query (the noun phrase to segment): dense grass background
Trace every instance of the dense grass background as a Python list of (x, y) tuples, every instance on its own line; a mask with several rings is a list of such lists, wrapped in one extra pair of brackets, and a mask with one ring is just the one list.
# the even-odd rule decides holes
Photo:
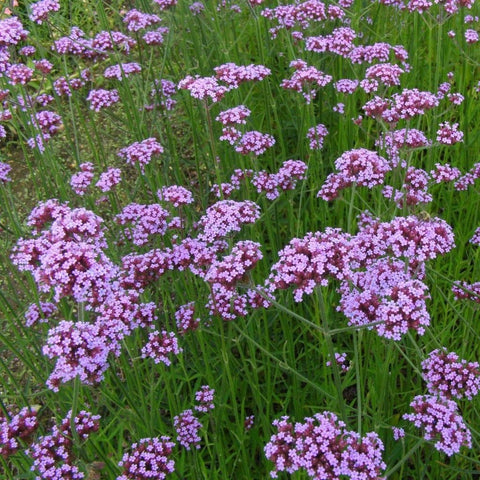
[[(175, 449), (175, 479), (265, 479), (273, 467), (262, 450), (274, 432), (271, 421), (285, 414), (297, 421), (325, 410), (337, 413), (357, 433), (377, 432), (384, 443), (388, 477), (394, 479), (473, 479), (480, 475), (480, 400), (459, 401), (461, 413), (472, 434), (473, 447), (449, 458), (421, 440), (421, 432), (401, 419), (415, 395), (426, 394), (420, 364), (430, 351), (444, 346), (470, 362), (480, 358), (480, 334), (477, 303), (455, 300), (450, 288), (456, 279), (472, 283), (479, 279), (478, 247), (468, 242), (480, 223), (478, 185), (458, 192), (452, 183), (431, 186), (432, 203), (400, 209), (381, 195), (381, 189), (348, 188), (333, 203), (317, 198), (317, 193), (342, 152), (356, 148), (376, 149), (375, 141), (387, 126), (366, 117), (359, 127), (351, 120), (363, 114), (361, 107), (372, 96), (360, 90), (349, 96), (337, 93), (331, 84), (322, 89), (308, 106), (301, 94), (280, 88), (281, 80), (291, 77), (290, 61), (299, 58), (332, 76), (334, 81), (344, 78), (363, 78), (366, 67), (335, 55), (309, 52), (284, 29), (273, 40), (268, 31), (273, 25), (260, 11), (277, 6), (269, 0), (258, 6), (242, 1), (236, 14), (229, 3), (207, 3), (201, 15), (193, 15), (185, 1), (161, 13), (157, 4), (144, 0), (133, 2), (61, 1), (61, 9), (40, 26), (30, 21), (24, 2), (13, 10), (30, 32), (27, 42), (37, 48), (36, 58), (47, 58), (55, 65), (52, 73), (25, 86), (10, 84), (0, 76), (0, 88), (9, 89), (13, 98), (35, 92), (51, 93), (56, 98), (51, 107), (62, 116), (64, 129), (47, 143), (44, 154), (25, 145), (33, 130), (29, 112), (16, 108), (1, 147), (0, 160), (12, 165), (11, 182), (0, 185), (0, 245), (1, 267), (0, 292), (0, 407), (5, 411), (35, 405), (39, 410), (39, 434), (44, 434), (70, 410), (86, 409), (101, 416), (99, 431), (74, 447), (79, 467), (89, 479), (113, 479), (120, 474), (118, 462), (131, 444), (142, 438), (168, 435), (174, 438), (173, 417), (193, 405), (195, 391), (207, 384), (215, 389), (215, 410), (202, 417), (200, 450)], [(214, 183), (227, 182), (236, 168), (276, 172), (287, 159), (301, 159), (308, 165), (307, 178), (272, 202), (247, 183), (232, 198), (258, 202), (262, 217), (230, 240), (249, 239), (261, 243), (264, 257), (252, 273), (252, 284), (263, 284), (283, 247), (293, 238), (334, 226), (355, 235), (358, 214), (367, 209), (383, 221), (410, 214), (444, 219), (454, 229), (456, 249), (428, 263), (426, 278), (431, 297), (427, 304), (432, 323), (423, 337), (412, 332), (397, 342), (380, 338), (374, 331), (349, 329), (344, 315), (336, 310), (339, 300), (336, 284), (317, 289), (301, 303), (294, 302), (292, 291), (280, 291), (273, 306), (229, 323), (209, 316), (205, 308), (208, 286), (189, 272), (169, 272), (142, 293), (142, 302), (155, 301), (158, 328), (175, 329), (174, 313), (180, 305), (196, 300), (203, 327), (181, 338), (182, 353), (168, 367), (139, 356), (149, 332), (140, 328), (124, 340), (121, 357), (113, 358), (101, 384), (89, 386), (76, 381), (62, 385), (56, 394), (44, 385), (54, 365), (41, 353), (49, 329), (59, 320), (89, 319), (89, 313), (68, 298), (61, 299), (54, 323), (25, 327), (24, 313), (29, 304), (40, 299), (34, 280), (14, 267), (8, 257), (19, 238), (31, 236), (25, 220), (38, 201), (56, 198), (72, 207), (84, 206), (104, 218), (111, 260), (119, 264), (122, 257), (135, 250), (144, 252), (162, 243), (156, 240), (142, 248), (118, 241), (120, 230), (113, 218), (129, 203), (156, 203), (155, 191), (167, 185), (183, 185), (192, 191), (196, 202), (182, 211), (190, 228), (216, 200), (209, 190)], [(435, 92), (453, 71), (452, 92), (460, 92), (466, 99), (459, 107), (443, 101), (441, 106), (398, 127), (419, 128), (433, 141), (440, 121), (458, 122), (464, 134), (463, 143), (414, 150), (405, 155), (408, 164), (429, 171), (438, 163), (450, 163), (465, 173), (478, 161), (480, 106), (478, 89), (480, 53), (478, 44), (466, 44), (464, 30), (478, 26), (464, 23), (464, 16), (480, 14), (477, 5), (449, 17), (439, 4), (422, 14), (363, 0), (344, 10), (352, 28), (362, 35), (357, 44), (385, 42), (407, 48), (411, 70), (401, 76), (401, 86), (386, 88), (387, 96), (406, 87)], [(90, 38), (102, 30), (127, 32), (121, 16), (130, 8), (157, 13), (169, 31), (162, 46), (133, 48), (128, 57), (120, 49), (110, 52), (106, 59), (95, 62), (52, 53), (51, 43), (78, 25)], [(183, 89), (176, 93), (177, 106), (173, 111), (145, 110), (153, 80), (163, 78), (177, 83), (188, 75), (212, 76), (215, 67), (227, 62), (266, 65), (273, 73), (261, 82), (246, 82), (215, 104), (198, 101)], [(219, 112), (244, 103), (252, 112), (247, 128), (274, 135), (277, 143), (260, 157), (238, 155), (228, 143), (218, 141), (221, 125), (214, 121)], [(73, 194), (69, 177), (89, 160), (99, 173), (111, 165), (122, 169), (124, 181), (102, 203), (97, 202), (101, 194), (91, 189), (84, 197)], [(144, 175), (116, 155), (122, 147), (155, 136), (166, 152), (146, 167)], [(10, 479), (34, 478), (29, 457), (21, 451), (0, 463), (0, 474)], [(68, 98), (55, 95), (51, 82), (59, 76), (77, 78), (87, 65), (94, 80)], [(96, 114), (85, 100), (90, 88), (118, 88), (121, 102)], [(139, 61), (143, 71), (121, 82), (102, 78), (104, 67), (126, 61)], [(307, 130), (321, 122), (330, 131), (320, 152), (308, 149)], [(325, 365), (333, 351), (347, 353), (352, 366), (346, 374)], [(312, 23), (305, 36), (331, 33), (332, 23)], [(393, 441), (391, 426), (405, 427), (408, 435), (400, 441)], [(254, 426), (246, 431), (243, 420), (254, 414)], [(332, 110), (338, 102), (346, 104), (343, 116)], [(391, 173), (386, 180), (400, 186), (403, 180)], [(308, 478), (298, 472), (292, 478)]]

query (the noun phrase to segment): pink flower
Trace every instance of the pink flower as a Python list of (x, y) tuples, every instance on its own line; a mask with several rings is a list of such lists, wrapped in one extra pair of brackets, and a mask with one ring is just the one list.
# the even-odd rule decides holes
[(441, 144), (448, 145), (452, 145), (463, 141), (463, 136), (464, 136), (462, 131), (458, 130), (458, 123), (451, 124), (448, 122), (440, 123), (439, 128), (437, 132), (437, 141)]
[(215, 77), (201, 77), (199, 76), (193, 77), (189, 75), (178, 83), (178, 87), (181, 89), (187, 89), (190, 93), (192, 97), (202, 100), (208, 97), (214, 102), (220, 101), (228, 90), (228, 88), (219, 84)]
[(237, 145), (236, 143), (235, 150), (239, 153), (246, 155), (252, 153), (257, 156), (263, 154), (267, 149), (271, 147), (275, 144), (275, 140), (273, 136), (269, 134), (264, 134), (257, 131), (248, 131), (239, 139)]
[(449, 456), (459, 452), (462, 446), (472, 448), (471, 439), (471, 434), (458, 411), (458, 408), (455, 402), (432, 395), (427, 395), (423, 396), (416, 396), (410, 405), (415, 412), (411, 414), (404, 414), (403, 418), (413, 423), (416, 427), (424, 429), (424, 438), (428, 441), (434, 441), (435, 448)]
[(95, 112), (99, 112), (102, 108), (107, 108), (118, 102), (120, 98), (119, 99), (118, 91), (114, 89), (112, 90), (98, 89), (96, 90), (91, 90), (87, 98), (87, 101), (90, 102), (90, 109), (94, 110)]
[(135, 142), (127, 147), (124, 148), (119, 151), (118, 155), (132, 165), (139, 165), (143, 174), (144, 170), (144, 167), (149, 164), (153, 156), (162, 154), (165, 151), (158, 141), (153, 137), (152, 137), (140, 142)]
[(169, 357), (172, 355), (179, 355), (183, 350), (178, 345), (178, 341), (174, 333), (163, 330), (160, 332), (157, 329), (149, 334), (149, 339), (146, 345), (142, 349), (142, 358), (152, 358), (156, 364), (161, 362), (168, 366), (172, 365)]
[(131, 449), (131, 453), (125, 453), (118, 465), (123, 468), (123, 473), (116, 480), (164, 480), (168, 474), (174, 472), (175, 463), (173, 459), (169, 458), (171, 456), (175, 443), (170, 441), (169, 436), (164, 436), (157, 438), (143, 438), (137, 443), (132, 444)]

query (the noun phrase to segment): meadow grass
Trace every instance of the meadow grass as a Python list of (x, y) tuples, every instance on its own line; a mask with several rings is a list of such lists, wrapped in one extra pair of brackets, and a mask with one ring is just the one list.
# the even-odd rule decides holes
[[(373, 2), (362, 0), (320, 3), (223, 2), (205, 3), (156, 1), (42, 1), (33, 5), (5, 5), (0, 15), (0, 147), (0, 374), (0, 475), (9, 479), (140, 479), (144, 478), (215, 479), (315, 478), (474, 479), (480, 475), (479, 368), (480, 349), (478, 240), (473, 237), (480, 224), (478, 185), (480, 66), (478, 5), (473, 2)], [(153, 453), (144, 473), (127, 469), (140, 460), (126, 457), (145, 439), (168, 437), (176, 446)], [(430, 380), (422, 364), (434, 350), (457, 353), (452, 367)], [(428, 395), (445, 417), (426, 420), (427, 405), (418, 426), (408, 419), (415, 396)], [(350, 448), (361, 458), (360, 464), (332, 468), (324, 450), (305, 458), (306, 443), (324, 441), (333, 457), (351, 463)], [(218, 114), (242, 105), (251, 111), (247, 119), (222, 125)], [(95, 183), (110, 168), (118, 169), (122, 180), (102, 191)], [(457, 124), (462, 136), (438, 141), (437, 131), (442, 123)], [(458, 168), (457, 175), (435, 182), (436, 164)], [(201, 424), (176, 425), (173, 419), (190, 408)], [(214, 389), (213, 406), (203, 408), (198, 393), (204, 385)], [(54, 311), (33, 321), (31, 312), (49, 301)], [(336, 82), (342, 79), (361, 82), (347, 95)], [(365, 106), (375, 98), (386, 103), (370, 116)], [(279, 420), (287, 416), (290, 436), (281, 436)], [(251, 146), (241, 146), (247, 132), (258, 132)], [(98, 101), (112, 104), (95, 108), (91, 94), (102, 89)], [(425, 424), (433, 421), (434, 438), (425, 439)], [(43, 72), (34, 61), (51, 61), (51, 70)], [(313, 423), (325, 421), (330, 411), (336, 419), (313, 430)], [(83, 435), (80, 424), (90, 414), (95, 416)], [(329, 134), (306, 134), (321, 123)], [(148, 45), (144, 34), (155, 31), (155, 44)], [(37, 419), (29, 425), (22, 423), (27, 411)], [(318, 38), (317, 51), (307, 48), (310, 38)], [(135, 7), (139, 11), (130, 24), (125, 20)], [(377, 449), (368, 450), (368, 438), (375, 438)], [(104, 71), (115, 65), (118, 73), (110, 77)], [(327, 442), (327, 430), (335, 427), (337, 433)], [(366, 73), (379, 64), (381, 73)], [(119, 101), (107, 101), (114, 90)], [(234, 135), (231, 144), (219, 136)], [(332, 361), (345, 352), (346, 361)], [(155, 463), (159, 471), (146, 476)], [(397, 439), (392, 428), (404, 430)], [(388, 197), (388, 186), (398, 198)]]

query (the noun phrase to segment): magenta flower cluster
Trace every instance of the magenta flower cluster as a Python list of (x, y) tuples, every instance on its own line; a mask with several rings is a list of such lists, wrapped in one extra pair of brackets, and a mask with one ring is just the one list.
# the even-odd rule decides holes
[(8, 411), (8, 416), (4, 416), (3, 413), (0, 413), (0, 455), (5, 459), (12, 455), (21, 449), (22, 447), (19, 441), (27, 442), (38, 427), (37, 412), (26, 407), (22, 408), (16, 415)]
[(312, 66), (308, 66), (307, 63), (302, 60), (293, 60), (290, 65), (295, 71), (290, 79), (286, 79), (282, 81), (281, 86), (282, 88), (296, 91), (302, 93), (308, 105), (316, 96), (318, 89), (324, 87), (332, 81), (332, 76), (326, 74), (320, 71), (316, 68)]
[(141, 246), (147, 243), (152, 235), (164, 235), (167, 229), (167, 219), (170, 213), (161, 206), (156, 204), (143, 205), (132, 203), (123, 208), (121, 213), (115, 216), (115, 219), (118, 224), (125, 227), (123, 231), (124, 237), (130, 240), (137, 246)]
[(265, 193), (267, 199), (272, 200), (277, 199), (282, 191), (292, 190), (296, 187), (297, 182), (306, 178), (307, 165), (303, 162), (299, 160), (286, 160), (276, 173), (269, 173), (263, 170), (256, 172), (250, 169), (236, 169), (232, 175), (229, 182), (222, 183), (221, 185), (214, 184), (212, 190), (217, 196), (227, 198), (231, 196), (234, 191), (240, 190), (242, 180), (250, 179), (251, 184), (255, 187), (258, 193)]
[(327, 201), (335, 199), (339, 195), (340, 191), (354, 184), (361, 186), (365, 186), (371, 189), (375, 186), (383, 183), (386, 173), (392, 169), (389, 162), (375, 152), (363, 148), (351, 150), (345, 153), (334, 162), (338, 173), (329, 174), (324, 184), (317, 195)]
[(191, 450), (192, 448), (199, 449), (201, 439), (198, 433), (203, 426), (195, 416), (191, 409), (187, 409), (180, 414), (174, 417), (174, 427), (177, 433), (177, 441), (187, 450)]
[(72, 419), (72, 412), (68, 413), (59, 426), (54, 425), (50, 435), (39, 437), (30, 447), (27, 452), (33, 460), (32, 470), (37, 472), (42, 480), (74, 480), (83, 479), (85, 476), (74, 463), (75, 459), (73, 453), (73, 438), (72, 425), (75, 429), (75, 435), (82, 440), (87, 439), (90, 434), (98, 430), (100, 416), (82, 410)]
[(478, 362), (468, 362), (461, 358), (454, 352), (449, 352), (444, 348), (432, 351), (429, 355), (422, 363), (422, 376), (427, 384), (427, 389), (432, 395), (437, 394), (449, 400), (453, 398), (460, 399), (465, 397), (470, 400), (480, 391), (480, 370)]
[[(174, 417), (174, 425), (177, 435), (177, 441), (187, 450), (196, 449), (200, 449), (201, 438), (199, 432), (203, 427), (203, 425), (195, 415), (192, 409), (186, 409), (178, 415)], [(215, 390), (205, 384), (201, 389), (195, 393), (195, 400), (199, 403), (195, 407), (196, 412), (207, 413), (213, 409), (214, 409), (214, 398)]]
[(153, 137), (152, 137), (140, 142), (136, 142), (122, 149), (118, 152), (118, 156), (126, 160), (127, 163), (134, 166), (138, 165), (143, 174), (145, 166), (149, 164), (154, 156), (161, 155), (164, 151), (162, 145)]
[(303, 239), (295, 238), (279, 253), (279, 261), (273, 265), (267, 283), (268, 292), (294, 287), (294, 298), (297, 302), (302, 301), (304, 295), (311, 294), (316, 286), (326, 286), (331, 279), (341, 281), (339, 289), (341, 296), (339, 309), (346, 315), (352, 325), (372, 325), (379, 335), (398, 340), (411, 328), (423, 334), (430, 321), (425, 302), (428, 297), (428, 288), (422, 281), (425, 262), (454, 248), (453, 230), (443, 220), (433, 219), (426, 221), (411, 217), (396, 217), (393, 221), (384, 223), (370, 219), (364, 224), (357, 235), (352, 236), (337, 229), (327, 228), (324, 232), (308, 233)]
[(309, 477), (315, 480), (339, 480), (343, 478), (356, 479), (381, 479), (381, 473), (386, 466), (382, 459), (383, 444), (377, 434), (372, 432), (366, 434), (363, 438), (356, 433), (347, 429), (345, 423), (339, 420), (335, 414), (330, 412), (316, 413), (313, 418), (305, 418), (303, 422), (290, 423), (288, 415), (272, 422), (277, 431), (264, 448), (267, 459), (274, 463), (274, 469), (270, 472), (271, 478), (277, 478), (279, 472), (286, 472), (292, 474), (300, 470), (305, 471)]
[(471, 434), (458, 411), (457, 405), (454, 401), (434, 395), (415, 396), (410, 405), (413, 409), (414, 413), (404, 414), (403, 418), (411, 422), (418, 428), (423, 429), (425, 440), (434, 442), (435, 448), (449, 456), (459, 452), (462, 446), (472, 449)]
[(168, 474), (174, 472), (175, 464), (174, 460), (170, 458), (175, 443), (171, 441), (168, 436), (164, 436), (157, 438), (144, 438), (136, 443), (132, 444), (130, 453), (125, 453), (118, 465), (123, 468), (123, 473), (116, 480), (164, 480)]

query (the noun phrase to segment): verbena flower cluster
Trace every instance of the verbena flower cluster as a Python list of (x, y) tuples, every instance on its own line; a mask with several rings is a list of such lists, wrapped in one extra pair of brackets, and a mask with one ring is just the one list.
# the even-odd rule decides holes
[(336, 415), (330, 412), (316, 413), (313, 418), (305, 418), (303, 422), (290, 423), (288, 415), (272, 422), (277, 430), (265, 447), (265, 455), (274, 465), (274, 470), (270, 471), (271, 478), (277, 478), (279, 472), (286, 472), (292, 474), (300, 470), (304, 470), (310, 478), (317, 480), (339, 480), (343, 478), (358, 479), (379, 479), (386, 466), (382, 459), (383, 444), (377, 434), (371, 432), (362, 437), (356, 433), (347, 429), (345, 423), (338, 419)]
[(450, 399), (454, 398), (459, 399), (465, 397), (470, 400), (479, 393), (480, 385), (480, 370), (478, 362), (468, 362), (462, 359), (454, 352), (447, 352), (446, 349), (438, 349), (431, 352), (428, 357), (422, 363), (422, 375), (427, 384), (428, 391), (432, 394), (437, 394), (445, 398)]
[[(74, 435), (83, 440), (87, 439), (90, 434), (98, 430), (100, 416), (92, 414), (86, 411), (81, 411), (72, 419), (72, 412), (68, 413), (59, 426), (55, 425), (52, 429), (51, 434), (39, 437), (30, 447), (28, 451), (33, 460), (32, 470), (38, 472), (40, 478), (46, 480), (66, 480), (83, 479), (85, 476), (75, 464), (75, 458), (73, 454), (73, 441)], [(75, 427), (75, 433), (72, 432), (72, 427)]]
[(16, 414), (9, 412), (7, 416), (0, 412), (0, 455), (5, 459), (12, 455), (21, 449), (22, 447), (19, 440), (27, 442), (32, 436), (38, 427), (37, 413), (38, 412), (27, 407), (23, 408)]
[(450, 226), (440, 219), (422, 220), (412, 216), (395, 218), (392, 222), (369, 221), (354, 237), (337, 229), (328, 228), (323, 232), (308, 233), (303, 239), (293, 239), (279, 254), (280, 260), (273, 265), (267, 283), (268, 290), (272, 293), (280, 289), (294, 287), (294, 299), (298, 302), (302, 301), (304, 296), (312, 293), (317, 286), (326, 286), (332, 280), (341, 281), (339, 290), (341, 297), (339, 309), (346, 315), (352, 325), (373, 325), (379, 335), (398, 340), (411, 328), (423, 334), (430, 321), (425, 302), (429, 295), (428, 288), (422, 281), (425, 262), (451, 250), (454, 245), (454, 237)]
[(175, 462), (170, 456), (175, 445), (168, 436), (164, 436), (157, 438), (144, 438), (131, 445), (131, 452), (125, 454), (118, 465), (124, 470), (122, 474), (116, 480), (145, 480), (149, 479), (158, 480), (164, 480), (168, 474), (174, 472)]
[[(26, 219), (31, 235), (10, 202), (24, 173), (16, 158), (0, 163), (1, 233), (17, 241), (10, 258), (20, 271), (30, 274), (37, 288), (20, 315), (34, 338), (47, 337), (39, 350), (53, 366), (45, 385), (56, 393), (72, 380), (91, 386), (102, 381), (109, 366), (116, 364), (124, 348), (136, 347), (130, 367), (145, 358), (152, 368), (164, 370), (195, 340), (196, 331), (213, 325), (212, 316), (228, 322), (283, 301), (281, 290), (292, 289), (294, 302), (302, 302), (318, 288), (333, 286), (337, 311), (346, 316), (347, 329), (365, 328), (396, 342), (412, 331), (422, 336), (430, 323), (429, 262), (455, 248), (453, 227), (439, 218), (418, 213), (424, 208), (438, 208), (434, 195), (439, 191), (474, 194), (480, 162), (464, 172), (449, 162), (448, 149), (470, 148), (474, 137), (461, 113), (472, 110), (479, 86), (448, 73), (430, 92), (413, 83), (407, 48), (381, 41), (369, 44), (375, 32), (356, 27), (374, 20), (357, 17), (351, 0), (329, 3), (313, 0), (262, 8), (263, 0), (249, 0), (245, 7), (223, 0), (213, 7), (196, 1), (182, 10), (175, 0), (155, 0), (144, 10), (124, 9), (107, 21), (120, 29), (98, 31), (90, 22), (87, 32), (72, 24), (64, 33), (59, 0), (42, 0), (19, 5), (13, 0), (2, 11), (0, 22), (0, 138), (8, 146), (18, 141), (32, 150), (24, 154), (40, 202)], [(274, 466), (270, 477), (301, 471), (311, 479), (378, 479), (386, 468), (381, 438), (373, 431), (362, 437), (329, 411), (294, 424), (286, 415), (272, 424), (277, 430), (263, 450)], [(472, 444), (472, 436), (453, 399), (474, 399), (480, 388), (480, 367), (443, 348), (432, 351), (421, 365), (428, 395), (415, 397), (403, 419), (412, 423), (435, 448), (449, 456)], [(35, 433), (40, 426), (36, 408), (13, 408), (1, 398), (0, 451), (7, 469), (26, 446), (38, 479), (84, 479), (76, 441), (83, 441), (99, 428), (99, 417), (84, 410), (69, 414), (45, 436)], [(231, 20), (236, 50), (253, 63), (257, 47), (242, 51), (248, 29), (238, 35), (232, 14), (247, 12), (252, 18), (263, 17), (256, 33), (264, 64), (215, 63), (214, 52), (233, 53), (232, 45), (215, 45), (206, 57), (193, 58), (190, 70), (182, 57), (172, 69), (168, 57), (180, 44), (164, 21), (178, 27), (176, 11), (188, 16), (182, 42), (185, 47), (225, 19)], [(121, 460), (119, 480), (163, 479), (174, 472), (174, 442), (167, 436), (137, 440)], [(226, 407), (215, 403), (215, 389), (203, 384), (195, 393), (195, 404), (170, 418), (177, 444), (187, 450), (200, 450), (201, 432), (218, 423), (201, 417)], [(378, 8), (396, 8), (395, 15), (420, 15), (432, 29), (447, 23), (456, 12), (474, 7), (474, 0), (380, 0)], [(262, 218), (278, 224), (282, 241), (293, 218), (283, 218), (284, 208), (297, 212), (316, 203), (323, 213), (305, 221), (295, 219), (296, 234), (279, 253), (256, 241), (271, 234), (271, 229), (252, 226)], [(464, 15), (462, 33), (445, 31), (446, 39), (473, 59), (479, 42), (478, 16)], [(321, 203), (346, 200), (350, 200), (346, 230), (321, 225), (321, 231), (301, 231), (337, 207)], [(468, 278), (452, 282), (453, 297), (480, 303), (480, 283)], [(102, 136), (102, 124), (124, 134), (122, 144), (112, 147), (109, 142), (84, 156), (84, 150)], [(70, 177), (71, 201), (59, 187), (58, 199), (45, 200), (61, 177)], [(350, 367), (346, 353), (335, 353), (326, 363), (345, 373)], [(252, 405), (242, 405), (245, 431), (253, 427)], [(187, 136), (188, 126), (204, 115), (207, 123), (196, 126), (195, 140)], [(349, 151), (335, 151), (343, 141), (334, 124), (349, 136)], [(360, 200), (382, 218), (366, 212), (353, 219)], [(281, 45), (261, 40), (264, 24)], [(471, 245), (480, 245), (480, 227), (469, 232)], [(229, 179), (219, 167), (237, 162)], [(192, 290), (176, 285), (183, 273)], [(86, 108), (81, 120), (73, 110), (78, 104)], [(283, 341), (275, 327), (270, 345)], [(404, 429), (395, 427), (394, 439), (405, 438)], [(73, 162), (63, 146), (76, 146)], [(209, 144), (221, 131), (219, 150)], [(293, 117), (283, 126), (280, 121), (287, 111)], [(258, 342), (245, 334), (234, 341)], [(466, 83), (468, 90), (456, 93), (455, 86)], [(181, 171), (173, 165), (186, 154)], [(280, 196), (302, 184), (301, 192)], [(269, 328), (276, 317), (265, 313)], [(258, 203), (245, 198), (252, 194), (259, 197)], [(263, 267), (270, 273), (257, 280)], [(304, 160), (284, 159), (304, 154)], [(351, 129), (363, 135), (350, 138)], [(127, 431), (128, 444), (136, 439)], [(166, 287), (170, 295), (157, 295)]]
[(450, 456), (459, 452), (462, 446), (470, 448), (472, 447), (470, 430), (467, 427), (458, 411), (457, 405), (454, 401), (439, 397), (435, 395), (415, 396), (410, 406), (414, 409), (414, 413), (408, 414), (404, 414), (403, 418), (411, 422), (418, 428), (423, 429), (425, 441), (433, 441), (436, 449)]

